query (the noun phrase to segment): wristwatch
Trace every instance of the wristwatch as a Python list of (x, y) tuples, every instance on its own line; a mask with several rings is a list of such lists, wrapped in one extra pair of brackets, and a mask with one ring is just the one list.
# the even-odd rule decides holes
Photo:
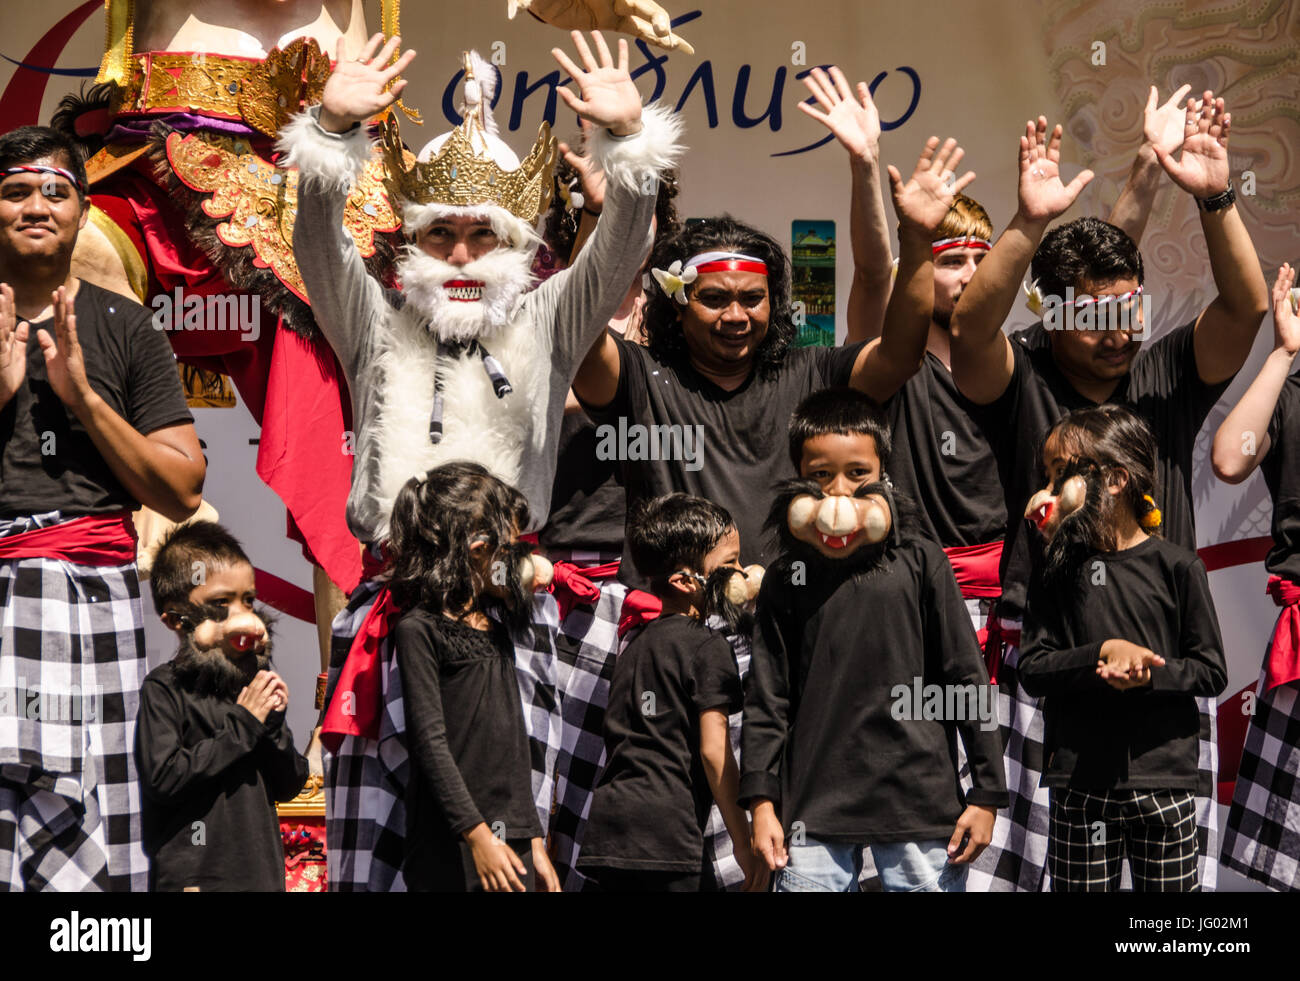
[(1235, 201), (1236, 195), (1231, 179), (1229, 179), (1227, 188), (1222, 192), (1204, 199), (1196, 197), (1196, 202), (1199, 209), (1206, 212), (1214, 212), (1222, 210), (1232, 205)]

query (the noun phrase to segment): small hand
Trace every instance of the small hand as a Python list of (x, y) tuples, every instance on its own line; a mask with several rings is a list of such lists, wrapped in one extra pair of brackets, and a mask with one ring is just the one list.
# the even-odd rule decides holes
[[(991, 842), (992, 832), (996, 816), (996, 808), (969, 804), (958, 819), (947, 849), (949, 861), (954, 864), (966, 864), (974, 861)], [(967, 842), (965, 848), (961, 848), (963, 839)]]
[(619, 57), (617, 67), (600, 32), (591, 32), (601, 59), (598, 65), (581, 33), (573, 30), (572, 37), (586, 70), (581, 69), (559, 48), (552, 49), (553, 56), (579, 86), (580, 98), (564, 87), (557, 88), (559, 95), (570, 109), (596, 125), (608, 128), (616, 135), (629, 135), (641, 129), (641, 96), (628, 72), (628, 50), (626, 40), (620, 38), (618, 42)]
[(1175, 162), (1171, 152), (1158, 146), (1154, 148), (1161, 165), (1178, 186), (1197, 198), (1204, 199), (1224, 192), (1229, 185), (1229, 166), (1227, 146), (1231, 122), (1231, 114), (1225, 111), (1223, 98), (1215, 98), (1212, 91), (1206, 89), (1201, 100), (1188, 99), (1184, 123), (1184, 136), (1181, 157)]
[(277, 676), (271, 671), (259, 671), (249, 683), (239, 693), (236, 704), (245, 708), (261, 723), (265, 723), (268, 715), (275, 710), (274, 683)]
[(540, 837), (532, 839), (531, 849), (538, 892), (562, 892), (560, 881), (549, 856), (546, 851), (544, 839)]
[(465, 835), (471, 847), (471, 854), (484, 891), (491, 892), (527, 891), (520, 876), (526, 876), (526, 868), (513, 849), (493, 835), (486, 824), (481, 823)]
[(825, 125), (852, 156), (874, 165), (878, 160), (881, 129), (879, 114), (872, 99), (869, 87), (863, 82), (858, 83), (856, 101), (843, 72), (837, 67), (831, 66), (829, 79), (821, 68), (815, 68), (803, 80), (805, 85), (816, 98), (821, 110), (803, 102), (798, 103), (800, 110)]
[(389, 67), (389, 61), (400, 45), (400, 36), (394, 36), (385, 44), (381, 32), (370, 38), (358, 58), (349, 60), (344, 58), (344, 40), (340, 37), (336, 50), (336, 65), (322, 92), (320, 120), (321, 126), (331, 132), (344, 132), (356, 122), (365, 122), (395, 102), (407, 84), (406, 79), (398, 79), (390, 88), (386, 88), (414, 59), (416, 52), (410, 49)]
[(29, 325), (26, 321), (18, 322), (16, 318), (16, 307), (12, 288), (6, 283), (0, 283), (0, 407), (5, 406), (22, 385), (26, 376)]
[(67, 295), (66, 287), (60, 286), (52, 295), (54, 315), (55, 339), (44, 328), (37, 331), (37, 339), (45, 359), (47, 376), (50, 386), (65, 405), (74, 410), (82, 406), (93, 393), (86, 376), (83, 351), (77, 335), (74, 305)]
[(1121, 639), (1110, 639), (1102, 645), (1096, 675), (1116, 689), (1123, 690), (1145, 686), (1151, 683), (1151, 668), (1165, 665), (1165, 659), (1149, 649)]
[(1291, 304), (1291, 291), (1295, 286), (1296, 272), (1289, 264), (1285, 263), (1280, 267), (1272, 292), (1274, 323), (1275, 348), (1282, 349), (1293, 358), (1300, 349), (1300, 320)]
[(949, 183), (965, 153), (951, 137), (940, 147), (938, 138), (932, 136), (927, 140), (910, 179), (905, 185), (898, 170), (891, 164), (888, 169), (895, 209), (901, 226), (919, 230), (932, 235), (940, 226), (950, 210), (955, 196), (976, 178), (972, 170)]
[[(557, 147), (567, 163), (577, 172), (583, 197), (583, 206), (598, 214), (602, 209), (605, 190), (606, 176), (596, 164), (588, 152), (578, 152), (564, 142), (560, 142)], [(580, 119), (585, 144), (590, 145), (592, 123), (585, 119)]]
[(763, 892), (767, 890), (771, 872), (765, 858), (748, 848), (736, 850), (735, 857), (745, 875), (744, 881), (741, 888), (742, 892)]
[(788, 855), (784, 842), (784, 833), (781, 823), (775, 814), (774, 807), (770, 801), (763, 801), (755, 805), (751, 826), (751, 850), (762, 858), (770, 871), (776, 871), (786, 866)]
[(1019, 214), (1031, 221), (1050, 221), (1068, 209), (1095, 174), (1090, 170), (1084, 170), (1067, 186), (1061, 182), (1059, 165), (1062, 128), (1059, 124), (1053, 129), (1049, 140), (1047, 136), (1047, 121), (1041, 115), (1036, 122), (1028, 120), (1025, 134), (1019, 138)]

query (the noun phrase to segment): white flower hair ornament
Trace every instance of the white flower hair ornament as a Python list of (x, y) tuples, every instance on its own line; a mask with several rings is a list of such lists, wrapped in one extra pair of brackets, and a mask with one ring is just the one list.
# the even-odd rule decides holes
[(1042, 317), (1045, 309), (1045, 298), (1036, 278), (1032, 283), (1022, 284), (1022, 289), (1026, 298), (1026, 307), (1037, 317)]
[(688, 301), (684, 288), (696, 280), (699, 270), (695, 267), (690, 267), (682, 271), (682, 260), (676, 260), (666, 270), (652, 268), (651, 273), (654, 279), (666, 295), (672, 298), (682, 305), (687, 305)]

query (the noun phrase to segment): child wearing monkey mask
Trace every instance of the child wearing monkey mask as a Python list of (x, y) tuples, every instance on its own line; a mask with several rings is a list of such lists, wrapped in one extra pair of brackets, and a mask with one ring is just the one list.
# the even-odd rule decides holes
[(153, 561), (151, 583), (155, 605), (164, 623), (181, 637), (176, 658), (148, 674), (141, 690), (136, 753), (143, 793), (143, 840), (150, 862), (151, 891), (284, 891), (284, 853), (274, 802), (294, 799), (308, 779), (308, 761), (296, 749), (284, 719), (289, 697), (287, 686), (269, 664), (270, 640), (265, 621), (255, 608), (254, 569), (237, 541), (223, 527), (209, 521), (178, 526), (163, 540)]
[(1044, 785), (1051, 789), (1047, 864), (1055, 891), (1114, 891), (1119, 889), (1123, 859), (1127, 858), (1135, 891), (1185, 892), (1199, 890), (1195, 793), (1198, 783), (1199, 696), (1217, 696), (1227, 684), (1226, 664), (1205, 567), (1196, 554), (1159, 537), (1154, 438), (1146, 423), (1126, 407), (1104, 404), (1070, 412), (1049, 432), (1042, 455), (1049, 486), (1031, 499), (1026, 514), (1040, 529), (1044, 542), (1029, 586), (1019, 666), (1020, 678), (1027, 694), (1045, 697)]

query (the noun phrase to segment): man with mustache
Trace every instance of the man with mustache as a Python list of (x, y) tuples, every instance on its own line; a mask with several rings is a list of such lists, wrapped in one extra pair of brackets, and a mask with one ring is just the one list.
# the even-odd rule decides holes
[[(565, 104), (593, 124), (592, 155), (607, 177), (607, 193), (598, 228), (575, 262), (530, 293), (532, 260), (540, 239), (533, 227), (549, 196), (555, 148), (546, 126), (523, 163), (499, 137), (490, 112), (495, 72), (475, 55), (469, 55), (462, 126), (428, 143), (413, 164), (406, 159), (394, 126), (383, 134), (389, 196), (401, 206), (405, 232), (412, 241), (397, 268), (402, 290), (385, 292), (367, 273), (340, 223), (349, 187), (372, 151), (362, 124), (392, 103), (406, 83), (397, 78), (415, 55), (411, 50), (392, 62), (400, 39), (373, 38), (358, 61), (341, 61), (324, 89), (321, 105), (295, 117), (282, 129), (281, 148), (301, 175), (294, 245), (318, 323), (342, 364), (352, 394), (356, 449), (347, 513), (350, 530), (370, 547), (366, 577), (334, 624), (335, 647), (322, 737), (334, 757), (358, 761), (344, 779), (327, 763), (328, 832), (334, 841), (355, 840), (338, 822), (361, 820), (360, 794), (382, 793), (378, 742), (396, 736), (397, 715), (382, 688), (380, 642), (395, 611), (377, 576), (394, 499), (406, 480), (448, 460), (473, 460), (526, 495), (534, 531), (548, 513), (565, 397), (582, 357), (614, 313), (648, 250), (660, 175), (678, 157), (678, 123), (664, 107), (645, 108), (628, 72), (626, 42), (619, 41), (617, 65), (603, 38), (594, 34), (597, 54), (574, 32), (581, 68), (556, 48), (554, 57), (577, 81), (581, 96), (559, 89)], [(543, 821), (549, 816), (553, 762), (558, 745), (553, 651), (530, 651), (517, 640), (522, 696), (535, 755), (548, 761), (533, 773), (535, 796)], [(395, 885), (402, 855), (362, 846), (353, 851), (330, 847), (330, 883), (335, 888), (387, 889)], [(401, 800), (385, 799), (380, 824), (400, 830)], [(545, 636), (554, 624), (539, 623), (533, 636)], [(362, 790), (340, 784), (340, 779), (359, 780)]]
[(288, 705), (288, 687), (270, 665), (270, 634), (255, 608), (254, 569), (237, 541), (221, 525), (197, 521), (172, 530), (159, 549), (152, 566), (151, 590), (162, 620), (180, 636), (176, 658), (151, 672), (143, 683), (136, 749), (144, 800), (143, 821), (145, 848), (151, 859), (150, 889), (158, 891), (284, 891), (283, 849), (274, 802), (295, 798), (307, 780), (308, 767), (284, 721)]

